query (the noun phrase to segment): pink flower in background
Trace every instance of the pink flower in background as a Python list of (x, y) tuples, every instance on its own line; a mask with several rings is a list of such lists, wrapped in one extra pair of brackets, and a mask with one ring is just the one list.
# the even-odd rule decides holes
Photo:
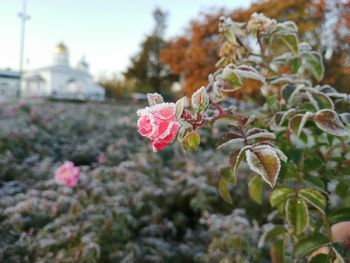
[(63, 184), (70, 188), (74, 187), (78, 181), (80, 176), (80, 172), (79, 168), (74, 165), (71, 161), (67, 161), (64, 163), (56, 169), (55, 174), (55, 181), (59, 184)]
[(176, 114), (175, 116), (176, 107), (174, 103), (162, 103), (144, 108), (137, 111), (137, 115), (140, 117), (137, 123), (138, 127), (138, 132), (143, 136), (149, 138), (152, 142), (153, 151), (156, 152), (162, 150), (174, 141), (176, 137), (181, 125), (176, 120)]
[(100, 153), (98, 157), (98, 163), (101, 164), (106, 163), (107, 159), (106, 155), (102, 153)]

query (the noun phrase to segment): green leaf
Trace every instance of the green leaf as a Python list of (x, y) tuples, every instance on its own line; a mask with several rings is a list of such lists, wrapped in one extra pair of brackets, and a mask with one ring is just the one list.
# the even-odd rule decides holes
[(296, 90), (296, 86), (288, 84), (284, 86), (281, 90), (281, 95), (283, 99), (287, 102), (288, 102), (290, 97), (295, 90)]
[(295, 234), (298, 234), (304, 231), (305, 227), (308, 226), (309, 222), (309, 216), (308, 209), (306, 203), (301, 198), (288, 198), (285, 209), (286, 213), (286, 217), (288, 222), (292, 227)]
[(336, 258), (334, 262), (335, 263), (345, 263), (344, 259), (343, 257), (345, 253), (344, 249), (341, 244), (337, 243), (332, 244), (332, 249), (336, 256)]
[(313, 176), (305, 176), (303, 179), (308, 185), (309, 186), (315, 187), (321, 190), (324, 190), (325, 188), (325, 184), (319, 177)]
[(235, 73), (233, 69), (226, 67), (223, 71), (221, 75), (224, 80), (228, 82), (231, 86), (236, 87), (238, 87), (242, 85), (242, 82), (239, 76)]
[(294, 58), (293, 58), (290, 63), (291, 69), (293, 74), (296, 74), (298, 71), (301, 65), (301, 59), (298, 57)]
[(331, 110), (327, 109), (324, 109), (317, 112), (314, 118), (315, 123), (318, 128), (330, 134), (337, 136), (345, 136), (349, 135), (349, 131), (346, 130), (342, 122), (341, 122), (337, 113)]
[(288, 126), (289, 131), (295, 134), (298, 134), (298, 132), (303, 116), (303, 114), (297, 114), (295, 115), (291, 118), (289, 119)]
[(307, 189), (302, 189), (299, 191), (299, 195), (308, 203), (313, 206), (321, 212), (324, 213), (325, 207), (326, 209), (326, 204), (327, 202), (325, 196), (319, 191), (315, 189), (309, 188), (305, 188)]
[(233, 203), (229, 190), (229, 185), (225, 178), (220, 178), (218, 186), (219, 190), (219, 193), (222, 198), (228, 203), (232, 205)]
[(279, 173), (281, 167), (280, 160), (278, 156), (274, 150), (269, 147), (260, 147), (258, 148), (248, 149), (246, 153), (246, 159), (250, 169), (261, 176), (263, 180), (267, 183), (272, 187), (274, 187), (276, 183)]
[(350, 181), (348, 180), (343, 180), (339, 182), (336, 187), (336, 193), (339, 197), (344, 198), (346, 197), (350, 189)]
[(286, 33), (281, 33), (279, 34), (279, 38), (286, 44), (293, 53), (293, 54), (298, 55), (299, 53), (298, 42), (298, 38), (296, 34), (295, 33), (291, 33), (285, 32)]
[(271, 258), (273, 259), (273, 262), (277, 262), (282, 263), (284, 262), (284, 240), (282, 239), (278, 239), (280, 240), (276, 240), (272, 245), (270, 251)]
[[(286, 119), (288, 118), (296, 112), (296, 109), (292, 108), (293, 109), (290, 109), (284, 112), (280, 112), (282, 115), (278, 124), (280, 125), (278, 126), (282, 126)], [(276, 113), (274, 116), (275, 116), (278, 114)]]
[(249, 181), (248, 186), (249, 194), (252, 199), (256, 202), (260, 204), (262, 203), (263, 192), (263, 188), (264, 184), (262, 180), (258, 175), (254, 175)]
[(305, 256), (317, 249), (321, 247), (330, 245), (330, 241), (327, 237), (322, 234), (318, 233), (314, 233), (314, 234), (309, 235), (302, 239), (297, 242), (294, 248), (295, 255), (300, 258)]
[(325, 254), (319, 254), (317, 255), (312, 257), (310, 261), (308, 262), (311, 263), (327, 263), (331, 262), (331, 259), (329, 255)]
[(294, 194), (293, 190), (288, 188), (277, 188), (271, 193), (270, 198), (270, 203), (272, 207), (276, 207), (285, 202), (287, 198), (293, 194)]
[(302, 55), (302, 60), (305, 68), (310, 71), (317, 81), (321, 81), (323, 79), (324, 73), (324, 67), (322, 57), (318, 52), (312, 51), (308, 53)]
[(312, 95), (313, 97), (316, 101), (318, 105), (319, 109), (334, 109), (334, 104), (332, 100), (325, 94), (318, 92), (312, 92)]
[(235, 175), (230, 167), (225, 167), (220, 170), (221, 177), (222, 176), (226, 180), (231, 183), (236, 184), (237, 179)]
[(332, 250), (338, 254), (342, 256), (346, 255), (345, 254), (345, 252), (344, 248), (341, 243), (333, 243), (331, 246)]
[(334, 210), (329, 214), (328, 218), (330, 222), (332, 225), (336, 223), (338, 223), (344, 221), (350, 221), (350, 208), (341, 208), (339, 209)]
[(342, 121), (345, 125), (350, 126), (350, 114), (349, 112), (345, 112), (340, 114), (339, 115)]
[(183, 139), (182, 141), (182, 145), (185, 151), (189, 151), (190, 150), (195, 151), (198, 147), (200, 143), (200, 137), (196, 132), (192, 131), (188, 133), (187, 134)]
[(265, 232), (264, 233), (262, 236), (260, 241), (259, 242), (259, 247), (263, 246), (265, 243), (272, 242), (281, 237), (283, 238), (283, 236), (287, 233), (288, 233), (287, 229), (283, 226), (276, 226), (271, 229)]

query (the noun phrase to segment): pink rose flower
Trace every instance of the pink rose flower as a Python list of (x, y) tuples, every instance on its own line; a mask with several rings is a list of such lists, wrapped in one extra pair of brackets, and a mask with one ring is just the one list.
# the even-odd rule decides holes
[(98, 162), (99, 164), (103, 164), (106, 163), (107, 159), (106, 155), (102, 153), (100, 153), (98, 157)]
[(80, 176), (80, 172), (79, 168), (74, 166), (75, 165), (71, 161), (67, 161), (64, 163), (56, 169), (55, 174), (55, 181), (59, 184), (63, 184), (70, 188), (74, 187), (78, 181)]
[(152, 147), (154, 152), (162, 150), (167, 146), (171, 144), (175, 139), (179, 130), (181, 125), (176, 120), (176, 114), (175, 116), (176, 107), (174, 103), (162, 103), (144, 108), (137, 111), (137, 115), (140, 117), (137, 123), (138, 127), (138, 132), (143, 136), (149, 138), (152, 142)]

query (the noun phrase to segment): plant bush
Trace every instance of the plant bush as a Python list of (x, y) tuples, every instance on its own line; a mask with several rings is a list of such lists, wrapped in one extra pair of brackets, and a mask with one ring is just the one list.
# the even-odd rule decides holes
[[(185, 108), (186, 98), (180, 99), (175, 103), (164, 103), (160, 94), (149, 94), (149, 106), (137, 112), (139, 118), (138, 125), (140, 134), (150, 139), (155, 152), (161, 150), (173, 142), (176, 136), (185, 152), (196, 150), (203, 136), (202, 128), (209, 126), (212, 130), (211, 136), (217, 140), (217, 149), (229, 157), (228, 165), (221, 170), (221, 177), (218, 183), (219, 193), (226, 202), (233, 204), (230, 190), (236, 183), (241, 163), (245, 160), (252, 173), (251, 178), (246, 177), (250, 196), (255, 202), (267, 204), (264, 199), (268, 198), (273, 210), (266, 219), (273, 225), (262, 236), (260, 246), (269, 248), (272, 262), (303, 262), (307, 260), (314, 262), (344, 262), (345, 254), (343, 248), (347, 246), (347, 241), (332, 234), (332, 224), (335, 228), (337, 223), (350, 220), (349, 195), (349, 157), (350, 113), (346, 111), (349, 107), (350, 95), (338, 92), (332, 86), (317, 84), (323, 79), (324, 71), (322, 55), (307, 43), (298, 41), (297, 26), (292, 21), (278, 22), (263, 15), (254, 13), (246, 24), (237, 23), (226, 17), (220, 17), (219, 31), (223, 34), (224, 39), (220, 52), (221, 58), (216, 65), (220, 68), (208, 77), (208, 85), (197, 90), (192, 96), (189, 108)], [(227, 96), (239, 89), (244, 89), (247, 84), (260, 86), (261, 94), (255, 95), (256, 108), (249, 112), (239, 111), (231, 106)]]
[[(250, 262), (258, 258), (268, 261), (268, 251), (258, 249), (255, 244), (262, 232), (264, 221), (260, 215), (245, 211), (257, 210), (257, 206), (252, 202), (243, 198), (248, 193), (246, 188), (238, 189), (233, 201), (244, 210), (233, 211), (229, 205), (221, 202), (216, 186), (219, 174), (216, 167), (221, 164), (222, 154), (215, 154), (209, 147), (198, 151), (192, 160), (183, 155), (178, 148), (166, 149), (158, 155), (149, 154), (149, 149), (135, 132), (136, 126), (135, 105), (118, 104), (80, 104), (36, 101), (30, 102), (6, 102), (1, 105), (0, 122), (0, 262), (12, 263), (23, 262), (176, 262), (211, 262), (225, 258), (238, 258), (243, 262)], [(67, 160), (72, 160), (81, 171), (80, 182), (72, 189), (54, 183), (54, 169)], [(231, 234), (236, 237), (235, 251), (228, 251), (227, 246), (232, 240)], [(234, 227), (226, 222), (233, 217)], [(219, 228), (221, 220), (227, 228)]]

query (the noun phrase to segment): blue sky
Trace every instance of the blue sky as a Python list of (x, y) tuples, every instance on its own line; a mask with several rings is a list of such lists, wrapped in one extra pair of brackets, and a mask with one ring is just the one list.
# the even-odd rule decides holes
[[(75, 65), (81, 56), (85, 55), (91, 67), (91, 71), (95, 77), (100, 75), (123, 71), (129, 64), (129, 58), (137, 52), (141, 41), (153, 28), (152, 11), (157, 5), (169, 13), (166, 37), (173, 37), (181, 33), (188, 24), (190, 20), (195, 18), (200, 12), (215, 8), (224, 7), (230, 9), (249, 6), (254, 0), (222, 0), (218, 1), (210, 0), (118, 0), (28, 0), (28, 12), (31, 18), (27, 24), (25, 51), (25, 68), (33, 68), (45, 66), (51, 64), (53, 48), (58, 42), (62, 41), (69, 47), (71, 64)], [(0, 68), (9, 68), (18, 69), (20, 24), (17, 14), (20, 10), (22, 5), (22, 0), (0, 0)]]

